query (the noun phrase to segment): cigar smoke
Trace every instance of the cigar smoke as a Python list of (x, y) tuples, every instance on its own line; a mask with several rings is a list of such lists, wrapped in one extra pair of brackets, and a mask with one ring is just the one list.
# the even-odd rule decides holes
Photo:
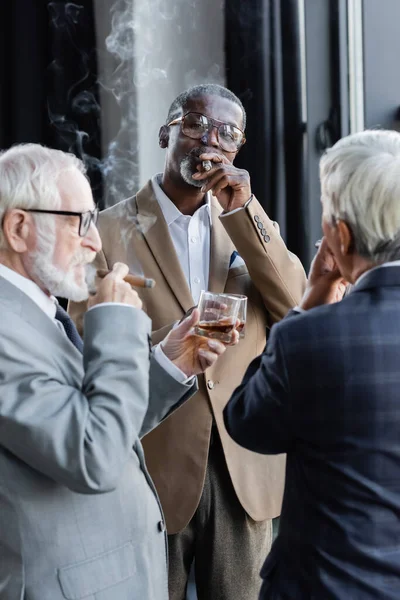
[[(96, 49), (98, 62), (100, 95), (93, 88), (90, 71), (90, 56), (81, 51), (82, 75), (70, 86), (66, 98), (69, 110), (49, 103), (49, 117), (68, 148), (82, 158), (90, 169), (97, 172), (100, 180), (104, 179), (103, 206), (107, 207), (134, 195), (147, 178), (162, 170), (165, 154), (157, 147), (158, 129), (165, 120), (170, 103), (182, 90), (192, 85), (209, 82), (224, 84), (224, 53), (218, 32), (223, 30), (223, 0), (207, 1), (207, 10), (203, 0), (123, 0), (97, 0), (93, 3), (96, 20)], [(58, 44), (68, 38), (72, 47), (78, 34), (85, 32), (85, 23), (92, 20), (88, 6), (82, 1), (78, 3), (50, 2), (49, 7), (50, 24)], [(82, 125), (82, 118), (101, 121), (103, 144), (103, 158), (95, 156), (91, 149), (92, 137)], [(134, 234), (142, 235), (155, 222), (150, 219), (139, 220), (133, 213), (122, 232), (124, 244)], [(50, 65), (51, 72), (61, 80), (66, 68), (61, 58)], [(210, 35), (206, 53), (204, 47), (206, 30)]]
[[(160, 126), (164, 123), (171, 103), (177, 95), (190, 86), (206, 82), (224, 84), (224, 54), (221, 39), (223, 32), (223, 0), (135, 0), (135, 6), (132, 27), (134, 28), (132, 53), (134, 54), (134, 81), (136, 97), (137, 125), (134, 134), (140, 149), (139, 176), (141, 184), (154, 174), (162, 171), (165, 159), (165, 151), (158, 148), (158, 133)], [(116, 4), (120, 7), (127, 4), (121, 0)], [(132, 1), (128, 0), (128, 6), (131, 11)], [(128, 21), (123, 17), (122, 23)]]
[(93, 264), (87, 264), (85, 267), (85, 280), (87, 284), (89, 293), (90, 295), (94, 295), (96, 292), (96, 283), (95, 285), (97, 269), (95, 268)]
[(100, 118), (100, 108), (96, 84), (95, 61), (96, 56), (90, 36), (94, 37), (94, 32), (87, 32), (87, 9), (84, 4), (66, 3), (57, 1), (47, 3), (50, 33), (54, 60), (48, 65), (47, 74), (49, 91), (47, 97), (48, 116), (55, 138), (53, 144), (63, 150), (72, 152), (84, 161), (87, 168), (95, 198), (101, 199), (102, 185), (99, 131), (97, 124)]

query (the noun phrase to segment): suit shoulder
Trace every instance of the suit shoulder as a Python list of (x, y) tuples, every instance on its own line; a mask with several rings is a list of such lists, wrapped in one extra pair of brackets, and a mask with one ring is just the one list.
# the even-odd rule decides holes
[(101, 212), (99, 217), (100, 221), (115, 220), (113, 219), (123, 218), (130, 214), (137, 214), (136, 195), (120, 201), (116, 204), (105, 209)]
[(120, 239), (126, 240), (131, 238), (131, 233), (137, 229), (139, 225), (139, 217), (136, 204), (136, 195), (118, 203), (106, 209), (100, 213), (98, 226), (102, 241), (103, 251), (105, 254), (113, 245), (118, 243)]
[(319, 306), (301, 313), (288, 316), (274, 326), (276, 333), (285, 336), (290, 336), (294, 334), (299, 335), (299, 333), (304, 331), (304, 336), (306, 331), (321, 327), (325, 330), (338, 321), (342, 321), (345, 316), (351, 314), (355, 308), (354, 299), (349, 296), (340, 302)]

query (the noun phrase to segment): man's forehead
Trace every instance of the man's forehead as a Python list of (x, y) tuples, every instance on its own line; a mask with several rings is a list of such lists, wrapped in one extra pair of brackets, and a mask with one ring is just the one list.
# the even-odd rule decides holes
[(61, 200), (62, 210), (68, 210), (76, 212), (82, 212), (92, 210), (95, 206), (92, 193), (89, 182), (83, 174), (77, 170), (72, 170), (61, 174), (58, 181), (58, 187)]
[(240, 128), (243, 128), (243, 114), (239, 105), (231, 100), (227, 98), (216, 95), (203, 94), (188, 99), (182, 109), (182, 114), (192, 111), (201, 113), (208, 117), (212, 118), (216, 120), (232, 124)]

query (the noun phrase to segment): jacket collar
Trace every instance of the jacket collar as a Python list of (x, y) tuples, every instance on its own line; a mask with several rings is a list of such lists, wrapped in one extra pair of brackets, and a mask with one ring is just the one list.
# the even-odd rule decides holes
[(400, 286), (400, 265), (397, 264), (392, 266), (389, 262), (387, 264), (376, 267), (365, 273), (362, 277), (354, 286), (352, 293), (354, 293), (368, 289), (379, 287)]
[[(153, 190), (167, 224), (169, 226), (183, 216), (181, 212), (165, 193), (161, 187), (162, 173), (160, 173), (151, 178)], [(206, 195), (205, 202), (198, 210), (204, 210), (208, 216), (210, 224), (211, 226), (211, 194), (209, 191)]]
[[(81, 362), (83, 356), (71, 343), (66, 335), (60, 330), (55, 321), (49, 317), (37, 303), (33, 300), (23, 291), (5, 278), (0, 275), (0, 314), (4, 314), (5, 309), (19, 316), (26, 324), (27, 330), (33, 328), (35, 331), (40, 332), (48, 339), (54, 339), (65, 354), (74, 352)], [(21, 335), (25, 335), (27, 332), (17, 332)]]
[(191, 308), (194, 304), (192, 296), (169, 232), (168, 226), (160, 206), (156, 198), (151, 180), (136, 194), (136, 200), (138, 215), (140, 218), (147, 217), (152, 218), (156, 217), (154, 224), (143, 235), (160, 269), (181, 306), (185, 312)]
[[(185, 312), (195, 304), (184, 274), (181, 268), (178, 256), (169, 233), (168, 226), (156, 197), (151, 180), (136, 194), (136, 203), (139, 218), (147, 217), (152, 218), (157, 217), (154, 225), (143, 234), (150, 249), (173, 293)], [(219, 218), (222, 208), (215, 197), (211, 196), (210, 203), (212, 228), (211, 226), (210, 247), (209, 290), (216, 293), (223, 293), (229, 270), (230, 257), (235, 248)]]

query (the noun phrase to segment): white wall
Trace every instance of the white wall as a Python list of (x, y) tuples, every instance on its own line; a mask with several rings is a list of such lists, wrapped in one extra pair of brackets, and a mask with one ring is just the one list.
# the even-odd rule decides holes
[[(164, 155), (158, 144), (158, 129), (165, 121), (169, 106), (175, 97), (191, 85), (208, 82), (225, 84), (224, 35), (224, 0), (116, 0), (96, 0), (95, 4), (102, 114), (103, 155), (112, 157), (107, 163), (112, 173), (105, 176), (106, 186), (113, 187), (109, 204), (134, 191), (150, 177), (163, 169)], [(107, 88), (115, 88), (115, 70), (117, 66), (117, 75), (122, 72), (126, 80), (123, 90), (125, 94), (119, 109)], [(115, 146), (110, 153), (110, 142), (117, 137), (118, 152), (115, 158)], [(122, 166), (118, 158), (121, 153), (129, 159)], [(106, 47), (117, 48), (117, 54), (108, 53)], [(112, 35), (106, 45), (105, 40), (111, 31)], [(114, 13), (114, 26), (110, 21)], [(120, 131), (121, 119), (125, 120)]]

